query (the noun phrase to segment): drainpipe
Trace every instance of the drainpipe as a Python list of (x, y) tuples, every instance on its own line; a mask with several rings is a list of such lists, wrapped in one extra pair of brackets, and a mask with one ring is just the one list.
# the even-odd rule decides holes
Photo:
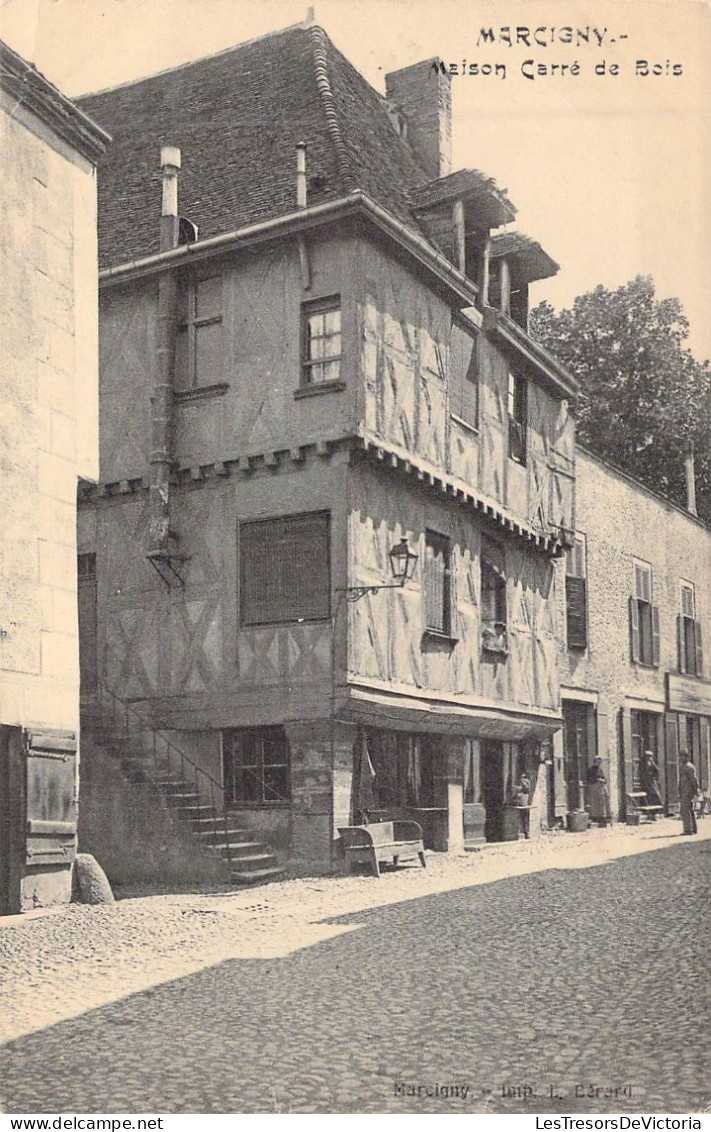
[(687, 499), (686, 507), (690, 514), (697, 516), (695, 480), (694, 443), (690, 440), (687, 446), (685, 460), (686, 495)]
[[(171, 419), (172, 413), (177, 283), (175, 270), (169, 267), (158, 275), (158, 303), (156, 324), (155, 380), (152, 402), (152, 440), (150, 461), (152, 470), (149, 498), (149, 557), (158, 559), (170, 557), (169, 503), (171, 459)], [(164, 146), (161, 150), (162, 202), (160, 229), (160, 251), (165, 252), (178, 246), (178, 203), (177, 182), (181, 161), (180, 149)]]
[[(297, 208), (302, 211), (307, 208), (306, 154), (307, 148), (306, 143), (300, 141), (296, 146), (297, 167), (296, 172), (296, 186)], [(306, 292), (311, 288), (311, 266), (306, 241), (303, 233), (299, 233), (297, 240), (299, 255), (302, 286)]]

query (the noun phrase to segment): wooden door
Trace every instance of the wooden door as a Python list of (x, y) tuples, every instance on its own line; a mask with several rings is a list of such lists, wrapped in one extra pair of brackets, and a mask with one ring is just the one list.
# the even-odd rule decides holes
[(20, 885), (23, 863), (23, 848), (22, 833), (24, 822), (24, 777), (22, 771), (22, 737), (20, 728), (0, 726), (0, 915), (14, 914), (20, 912)]
[(92, 554), (80, 554), (78, 558), (78, 602), (79, 648), (81, 693), (90, 694), (96, 690), (97, 668), (97, 597), (96, 556)]
[(70, 866), (76, 854), (78, 777), (76, 736), (73, 732), (33, 730), (24, 733), (27, 790), (26, 811), (26, 865), (31, 866)]
[(503, 743), (487, 740), (482, 743), (482, 779), (484, 806), (486, 812), (484, 834), (487, 842), (501, 841), (503, 836), (504, 774)]

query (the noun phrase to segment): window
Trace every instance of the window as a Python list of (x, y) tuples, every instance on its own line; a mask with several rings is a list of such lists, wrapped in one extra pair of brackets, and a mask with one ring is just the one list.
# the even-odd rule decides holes
[(693, 585), (682, 581), (681, 588), (681, 611), (677, 618), (678, 634), (678, 659), (680, 672), (700, 676), (703, 672), (703, 664), (701, 630), (700, 622), (696, 620), (695, 593)]
[(451, 358), (450, 409), (452, 414), (474, 427), (478, 427), (479, 397), (478, 345), (476, 335), (457, 322), (453, 322), (452, 327), (450, 360)]
[(652, 604), (653, 593), (651, 568), (646, 562), (634, 561), (635, 592), (630, 598), (631, 655), (633, 661), (648, 666), (658, 666), (660, 662), (660, 637), (658, 608)]
[(187, 282), (178, 292), (178, 328), (175, 351), (175, 387), (179, 392), (220, 382), (224, 375), (224, 348), (222, 318), (222, 278), (218, 275)]
[(330, 517), (326, 511), (243, 523), (239, 527), (240, 591), (241, 622), (242, 626), (328, 619), (330, 615)]
[(522, 465), (526, 465), (527, 435), (527, 380), (520, 375), (510, 372), (508, 382), (509, 457)]
[(585, 542), (584, 538), (576, 536), (572, 547), (566, 554), (566, 610), (567, 644), (568, 649), (585, 649), (587, 645), (587, 595)]
[(507, 650), (507, 612), (505, 562), (503, 549), (489, 539), (482, 539), (481, 562), (481, 598), (482, 646), (485, 651), (505, 654)]
[(304, 304), (302, 308), (302, 384), (307, 387), (340, 381), (342, 351), (341, 314), (340, 297), (335, 297), (316, 302)]
[(231, 729), (223, 732), (223, 765), (225, 800), (227, 805), (289, 802), (290, 796), (289, 748), (283, 727), (264, 727), (253, 729)]
[(424, 575), (425, 619), (427, 631), (450, 636), (452, 628), (452, 572), (450, 539), (428, 529), (426, 536)]

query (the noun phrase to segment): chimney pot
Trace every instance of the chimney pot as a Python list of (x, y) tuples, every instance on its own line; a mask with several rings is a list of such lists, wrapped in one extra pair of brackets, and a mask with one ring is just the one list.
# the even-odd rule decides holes
[(181, 166), (181, 153), (179, 148), (170, 146), (161, 147), (162, 200), (161, 215), (160, 246), (161, 252), (178, 246), (179, 236), (178, 207), (178, 172)]

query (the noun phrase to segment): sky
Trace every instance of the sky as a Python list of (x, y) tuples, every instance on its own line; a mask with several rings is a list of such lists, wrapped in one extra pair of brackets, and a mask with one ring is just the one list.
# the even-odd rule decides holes
[[(691, 324), (690, 348), (700, 361), (711, 353), (711, 0), (315, 0), (315, 17), (337, 46), (382, 94), (385, 73), (427, 58), (479, 68), (479, 73), (453, 76), (454, 168), (475, 167), (494, 177), (519, 210), (514, 227), (537, 239), (562, 268), (557, 278), (533, 285), (532, 302), (548, 299), (556, 308), (571, 306), (574, 297), (600, 284), (614, 289), (640, 274), (653, 276), (659, 298), (679, 297)], [(305, 20), (309, 0), (46, 0), (0, 0), (0, 36), (70, 96), (126, 82)]]

